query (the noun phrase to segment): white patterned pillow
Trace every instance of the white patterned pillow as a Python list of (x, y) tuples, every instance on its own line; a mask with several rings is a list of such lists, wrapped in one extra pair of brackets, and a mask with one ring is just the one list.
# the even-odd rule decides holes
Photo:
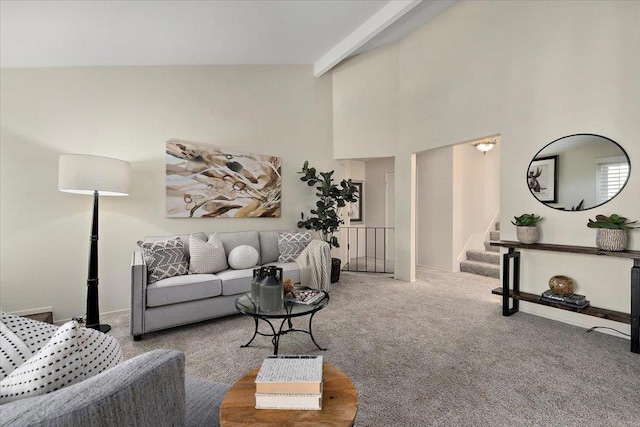
[(191, 234), (189, 240), (189, 246), (190, 260), (189, 269), (190, 273), (214, 273), (228, 269), (227, 260), (225, 250), (221, 241), (215, 234), (210, 235), (208, 241), (205, 241), (202, 234)]
[(25, 343), (2, 322), (0, 322), (0, 380), (2, 380), (33, 355)]
[(184, 245), (179, 236), (174, 238), (161, 241), (151, 242), (138, 241), (138, 246), (142, 249), (144, 260), (147, 265), (148, 271), (148, 276), (147, 283), (150, 284), (165, 278), (188, 274), (188, 265)]
[(27, 345), (31, 353), (39, 351), (42, 346), (46, 344), (57, 331), (58, 327), (54, 325), (19, 316), (9, 314), (0, 309), (0, 321), (6, 325), (8, 329)]
[(80, 328), (81, 333), (78, 338), (78, 342), (82, 358), (85, 377), (89, 378), (98, 374), (103, 371), (115, 366), (123, 361), (123, 353), (119, 342), (113, 337), (96, 330), (88, 328)]
[(278, 235), (278, 243), (279, 255), (278, 262), (294, 262), (303, 250), (307, 246), (311, 239), (310, 233), (306, 232), (280, 232)]
[(45, 394), (79, 382), (121, 362), (123, 358), (119, 343), (114, 338), (91, 329), (80, 328), (77, 322), (73, 320), (62, 325), (47, 344), (0, 382), (0, 404), (24, 398)]

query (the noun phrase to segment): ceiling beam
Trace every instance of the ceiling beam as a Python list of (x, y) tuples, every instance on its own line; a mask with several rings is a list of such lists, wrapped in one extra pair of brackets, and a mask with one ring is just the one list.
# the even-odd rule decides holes
[(420, 4), (423, 0), (391, 0), (381, 9), (335, 46), (314, 63), (314, 74), (317, 78), (321, 76), (373, 38), (415, 7)]

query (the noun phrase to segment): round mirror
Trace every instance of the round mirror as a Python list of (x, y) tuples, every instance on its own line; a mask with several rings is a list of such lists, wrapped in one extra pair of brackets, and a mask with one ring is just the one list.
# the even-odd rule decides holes
[(615, 197), (626, 185), (630, 172), (630, 160), (623, 148), (611, 139), (599, 135), (589, 134), (575, 134), (558, 139), (543, 147), (534, 157), (529, 166), (526, 179), (530, 190), (534, 197), (544, 204), (555, 209), (572, 211), (592, 209), (605, 203)]

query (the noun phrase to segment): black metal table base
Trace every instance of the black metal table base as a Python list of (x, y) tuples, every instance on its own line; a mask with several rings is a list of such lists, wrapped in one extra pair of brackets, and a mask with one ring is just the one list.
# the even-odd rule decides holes
[[(280, 337), (292, 332), (300, 332), (308, 334), (316, 347), (320, 350), (324, 351), (328, 348), (323, 348), (317, 343), (313, 334), (312, 323), (313, 318), (316, 312), (310, 314), (308, 330), (298, 329), (293, 327), (292, 320), (291, 318), (283, 318), (277, 331), (269, 318), (260, 316), (254, 316), (255, 326), (254, 333), (251, 339), (246, 344), (239, 346), (243, 348), (248, 346), (253, 342), (257, 335), (260, 335), (272, 338), (272, 343), (274, 347), (274, 355), (278, 355)], [(259, 331), (259, 319), (267, 323), (271, 329), (271, 333), (264, 333)], [(285, 323), (287, 326), (285, 329)]]

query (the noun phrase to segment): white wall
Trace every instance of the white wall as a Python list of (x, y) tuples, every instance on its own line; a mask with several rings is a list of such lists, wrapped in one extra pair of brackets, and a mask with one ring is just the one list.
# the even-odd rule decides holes
[[(3, 308), (10, 311), (53, 306), (56, 320), (82, 315), (85, 311), (87, 264), (92, 198), (57, 191), (58, 156), (63, 153), (82, 153), (115, 157), (132, 163), (131, 197), (100, 199), (100, 308), (102, 312), (128, 309), (130, 290), (130, 258), (138, 239), (148, 235), (163, 235), (198, 231), (294, 229), (302, 210), (308, 211), (315, 201), (314, 192), (299, 180), (296, 173), (307, 159), (319, 170), (341, 169), (332, 158), (332, 91), (330, 78), (314, 79), (311, 66), (241, 66), (237, 67), (162, 67), (3, 69), (1, 76), (1, 185), (0, 189), (1, 263), (0, 290)], [(281, 156), (283, 160), (282, 217), (278, 219), (165, 219), (165, 140), (179, 138), (245, 151)]]
[(454, 151), (452, 145), (419, 153), (416, 157), (417, 173), (417, 207), (416, 232), (417, 236), (416, 259), (418, 265), (451, 271), (453, 262), (452, 256), (453, 250), (453, 230), (454, 224), (458, 219), (454, 217), (453, 205), (454, 191), (453, 163)]
[[(333, 73), (334, 95), (339, 95), (334, 100), (334, 131), (333, 143), (335, 159), (355, 159), (369, 157), (388, 157), (394, 155), (398, 134), (398, 49), (393, 45), (377, 49), (375, 55), (359, 55), (344, 63)], [(354, 69), (354, 73), (340, 71)], [(363, 150), (353, 149), (361, 146)]]
[[(394, 143), (396, 162), (397, 199), (396, 204), (396, 277), (412, 281), (415, 253), (411, 237), (414, 226), (412, 164), (413, 153), (484, 135), (501, 134), (501, 206), (502, 239), (515, 240), (515, 230), (507, 221), (524, 212), (536, 212), (545, 217), (542, 227), (542, 242), (593, 247), (595, 233), (586, 227), (587, 219), (598, 213), (619, 213), (633, 219), (640, 219), (640, 205), (636, 202), (640, 189), (640, 175), (632, 171), (640, 160), (640, 123), (637, 119), (640, 114), (640, 3), (623, 1), (519, 2), (488, 1), (464, 1), (458, 3), (390, 48), (365, 54), (340, 66), (333, 74), (335, 105), (355, 105), (357, 98), (368, 99), (378, 88), (371, 80), (372, 70), (359, 65), (385, 63), (398, 54), (398, 97), (397, 110), (391, 96), (385, 106), (361, 103), (357, 118), (384, 108), (398, 119), (398, 139)], [(531, 196), (524, 178), (529, 162), (539, 149), (555, 139), (575, 133), (593, 133), (610, 137), (627, 150), (632, 164), (631, 178), (623, 192), (596, 212), (561, 212), (544, 206)], [(542, 293), (550, 276), (562, 273), (576, 278), (579, 291), (588, 295), (594, 305), (621, 311), (629, 311), (629, 260), (526, 251), (523, 255), (522, 290)], [(360, 130), (361, 122), (344, 117), (334, 118), (334, 134), (350, 134), (349, 143), (340, 148), (342, 158), (367, 156), (371, 142), (367, 137), (377, 132), (377, 120)], [(597, 319), (524, 303), (523, 309), (578, 323), (606, 323)], [(364, 83), (357, 90), (339, 92), (343, 85), (360, 80)], [(640, 249), (640, 236), (634, 232), (630, 244), (630, 249)], [(393, 86), (393, 82), (384, 81), (384, 87)], [(371, 151), (378, 152), (381, 148), (372, 146)]]
[(482, 249), (486, 232), (499, 209), (500, 144), (484, 155), (469, 143), (463, 143), (422, 152), (417, 154), (417, 235), (416, 258), (418, 265), (452, 271), (460, 271), (459, 263), (468, 249)]
[(484, 154), (480, 152), (469, 143), (464, 143), (453, 146), (453, 203), (452, 260), (451, 271), (460, 271), (460, 261), (466, 260), (466, 250), (483, 250), (487, 230), (492, 228), (494, 216), (499, 212), (500, 158), (500, 143), (496, 144), (492, 150)]
[[(386, 227), (386, 217), (387, 203), (386, 199), (387, 173), (394, 171), (394, 158), (378, 158), (380, 159), (368, 160), (365, 164), (366, 171), (365, 186), (365, 203), (364, 208), (366, 225), (370, 227)], [(375, 256), (381, 259), (384, 253), (385, 240), (383, 228), (375, 232), (377, 235), (376, 245), (371, 245), (368, 256)], [(387, 231), (387, 239), (393, 239), (393, 231)], [(392, 259), (392, 253), (387, 253), (388, 259)]]

